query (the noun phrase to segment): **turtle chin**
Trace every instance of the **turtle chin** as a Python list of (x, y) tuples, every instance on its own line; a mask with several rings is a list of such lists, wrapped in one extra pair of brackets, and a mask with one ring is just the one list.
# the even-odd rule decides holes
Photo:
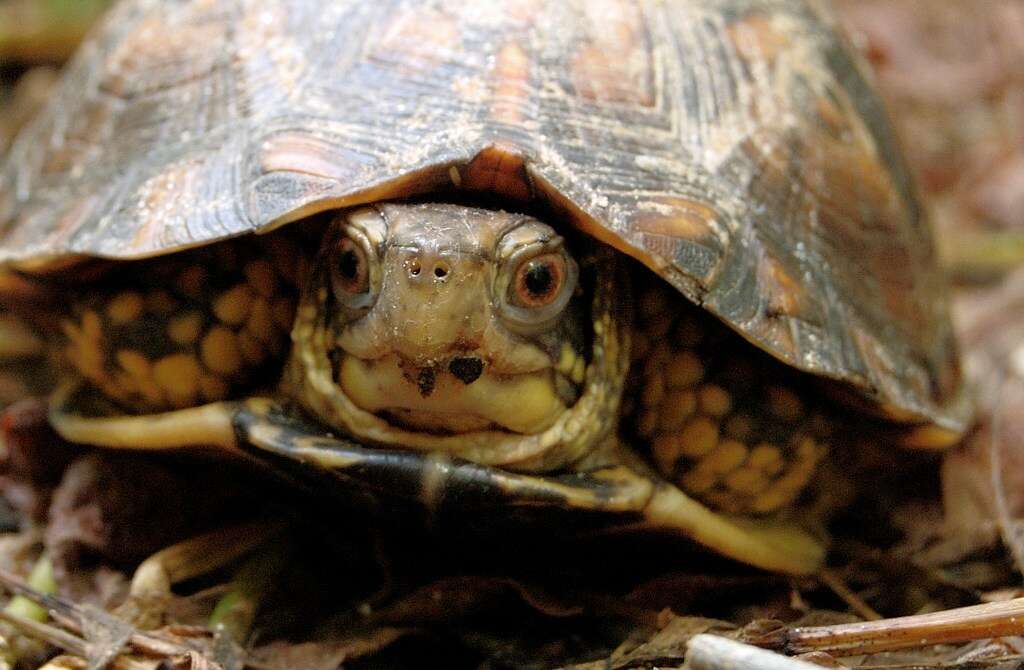
[(500, 431), (518, 434), (535, 434), (547, 430), (568, 410), (566, 403), (557, 391), (554, 371), (550, 368), (515, 374), (493, 373), (476, 358), (469, 356), (454, 357), (443, 365), (422, 366), (410, 363), (393, 354), (374, 360), (364, 360), (350, 354), (343, 354), (337, 364), (334, 377), (342, 392), (358, 407), (377, 416), (402, 429), (445, 435)]

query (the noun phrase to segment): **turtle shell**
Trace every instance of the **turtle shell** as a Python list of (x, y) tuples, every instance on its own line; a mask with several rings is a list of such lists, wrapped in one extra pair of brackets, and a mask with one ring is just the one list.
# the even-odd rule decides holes
[(161, 254), (253, 231), (264, 231), (325, 209), (455, 187), (493, 191), (510, 199), (546, 198), (590, 234), (631, 255), (763, 349), (798, 368), (845, 382), (897, 418), (929, 421), (958, 432), (967, 419), (944, 285), (931, 240), (883, 109), (828, 13), (812, 0), (496, 0), (490, 1), (128, 0), (116, 6), (70, 64), (51, 103), (17, 141), (0, 171), (0, 264), (39, 268), (76, 254), (131, 259)]

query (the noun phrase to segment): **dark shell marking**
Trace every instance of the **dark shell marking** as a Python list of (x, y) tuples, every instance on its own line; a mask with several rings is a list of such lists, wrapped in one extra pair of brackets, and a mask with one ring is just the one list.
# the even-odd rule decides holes
[(439, 2), (384, 1), (238, 0), (231, 2), (137, 0), (120, 3), (70, 66), (51, 104), (18, 141), (0, 171), (0, 262), (28, 262), (79, 253), (124, 258), (159, 254), (290, 221), (326, 208), (422, 192), (450, 182), (515, 198), (545, 196), (576, 217), (585, 230), (638, 258), (687, 295), (776, 357), (805, 370), (846, 381), (895, 417), (932, 420), (957, 433), (968, 419), (941, 277), (928, 228), (922, 220), (884, 113), (829, 17), (802, 0), (746, 0)]

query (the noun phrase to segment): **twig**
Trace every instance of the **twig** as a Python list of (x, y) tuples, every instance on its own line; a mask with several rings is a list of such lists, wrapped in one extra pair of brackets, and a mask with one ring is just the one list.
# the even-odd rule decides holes
[(1024, 597), (1007, 601), (984, 604), (926, 614), (857, 623), (814, 627), (794, 628), (766, 637), (760, 645), (781, 650), (791, 655), (813, 651), (824, 651), (845, 656), (883, 652), (915, 647), (959, 643), (982, 639), (1024, 634)]
[(719, 636), (708, 634), (698, 634), (689, 640), (686, 658), (687, 667), (691, 670), (821, 670), (820, 666), (796, 659), (783, 656), (774, 652)]
[(818, 574), (819, 579), (837, 595), (855, 612), (862, 618), (868, 620), (880, 620), (884, 618), (874, 610), (862, 599), (855, 593), (831, 570), (827, 569), (822, 569)]
[(0, 621), (4, 621), (26, 635), (35, 639), (52, 644), (76, 655), (86, 657), (86, 641), (61, 629), (41, 622), (37, 620), (0, 609)]
[[(91, 614), (78, 605), (67, 601), (62, 598), (41, 593), (33, 589), (17, 576), (4, 570), (0, 570), (0, 585), (12, 592), (23, 596), (47, 609), (52, 617), (74, 633), (81, 634), (83, 627), (83, 622)], [(127, 642), (135, 650), (146, 655), (173, 657), (191, 654), (197, 650), (193, 647), (170, 640), (157, 633), (134, 631)]]

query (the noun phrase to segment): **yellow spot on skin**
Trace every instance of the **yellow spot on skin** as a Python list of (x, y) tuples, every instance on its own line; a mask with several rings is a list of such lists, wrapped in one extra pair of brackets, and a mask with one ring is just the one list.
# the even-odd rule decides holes
[(784, 461), (780, 450), (775, 446), (769, 443), (760, 443), (752, 450), (748, 460), (748, 465), (761, 470), (769, 475), (777, 474), (784, 466)]
[(731, 472), (740, 466), (747, 459), (748, 451), (744, 444), (734, 440), (725, 440), (701, 461), (702, 464), (716, 474), (721, 475)]
[(113, 324), (118, 325), (126, 324), (136, 320), (142, 315), (144, 308), (144, 301), (141, 295), (136, 292), (124, 292), (113, 298), (107, 305), (107, 314)]
[(202, 296), (207, 274), (204, 268), (200, 266), (190, 266), (181, 272), (178, 278), (178, 284), (181, 291), (185, 294), (191, 297), (198, 298)]
[(156, 382), (166, 393), (172, 405), (182, 407), (194, 404), (198, 392), (201, 369), (194, 356), (187, 354), (174, 354), (159, 359), (153, 366), (153, 375)]
[(659, 422), (662, 432), (676, 432), (690, 416), (694, 413), (697, 403), (696, 395), (691, 391), (685, 390), (666, 393), (661, 406), (661, 416)]
[(99, 342), (102, 337), (102, 322), (96, 311), (88, 310), (83, 314), (82, 321), (82, 331), (85, 337), (94, 342)]
[(210, 330), (203, 339), (201, 343), (202, 362), (211, 370), (222, 375), (232, 375), (238, 372), (242, 365), (242, 361), (235, 335), (225, 327), (219, 326)]
[(759, 496), (755, 499), (750, 508), (754, 512), (760, 513), (771, 512), (792, 502), (805, 485), (808, 479), (808, 475), (798, 472), (790, 472), (776, 480)]
[(803, 437), (798, 443), (796, 452), (798, 459), (809, 461), (816, 461), (819, 455), (819, 451), (815, 441), (808, 437)]
[(584, 358), (577, 358), (573, 366), (571, 377), (572, 381), (577, 384), (581, 384), (584, 380), (586, 368)]
[(791, 502), (794, 497), (795, 499), (796, 492), (785, 488), (773, 485), (755, 499), (750, 506), (750, 510), (755, 513), (762, 514), (775, 511)]
[(211, 402), (224, 399), (228, 396), (229, 386), (225, 381), (215, 376), (209, 375), (204, 375), (199, 380), (199, 384), (201, 393), (204, 400)]
[(684, 428), (679, 437), (681, 444), (681, 453), (689, 457), (697, 458), (709, 453), (717, 445), (719, 433), (717, 424), (705, 418), (697, 418), (690, 421)]
[(259, 300), (255, 300), (252, 305), (248, 320), (246, 324), (246, 330), (263, 343), (270, 345), (274, 344), (278, 336), (278, 332), (275, 327), (273, 319), (269, 305), (265, 301)]
[(666, 380), (670, 388), (685, 388), (695, 385), (703, 378), (704, 368), (699, 358), (693, 352), (685, 351), (674, 355), (668, 362), (665, 372)]
[(248, 365), (253, 366), (257, 365), (263, 361), (266, 355), (265, 347), (253, 336), (247, 332), (238, 333), (238, 344), (243, 358)]
[(700, 494), (709, 490), (717, 483), (717, 479), (714, 474), (705, 469), (695, 468), (684, 475), (681, 479), (680, 484), (686, 491), (692, 494)]
[(128, 350), (121, 350), (117, 352), (116, 357), (119, 365), (130, 375), (137, 380), (141, 381), (149, 378), (151, 374), (151, 369), (149, 360), (142, 354), (136, 351)]
[[(105, 366), (105, 356), (100, 341), (100, 322), (95, 313), (88, 312), (83, 317), (81, 326), (71, 321), (62, 321), (61, 327), (68, 340), (68, 345), (65, 350), (67, 358), (84, 377), (96, 383), (102, 383), (106, 377)], [(87, 331), (91, 329), (95, 331), (92, 335)], [(86, 318), (91, 314), (92, 318)]]
[(720, 417), (729, 413), (732, 404), (730, 395), (722, 387), (715, 385), (709, 384), (702, 386), (699, 390), (699, 402), (702, 412), (714, 416)]
[(173, 342), (182, 345), (188, 345), (197, 341), (199, 337), (203, 323), (203, 318), (201, 314), (197, 312), (190, 312), (180, 317), (172, 319), (168, 325), (168, 335)]
[(567, 343), (563, 343), (560, 350), (558, 361), (556, 365), (556, 370), (567, 376), (570, 376), (576, 359), (575, 353), (572, 347)]
[(279, 298), (273, 302), (271, 309), (273, 321), (278, 328), (285, 332), (290, 332), (294, 321), (295, 311), (294, 300), (287, 298)]
[(653, 459), (660, 472), (667, 477), (671, 477), (675, 469), (681, 453), (681, 445), (678, 435), (660, 435), (653, 440), (651, 447)]
[(750, 495), (754, 495), (762, 491), (768, 485), (768, 481), (764, 474), (756, 469), (748, 468), (743, 468), (728, 474), (724, 479), (726, 487), (735, 492)]
[(255, 295), (248, 285), (240, 284), (222, 293), (214, 302), (213, 307), (214, 315), (221, 321), (229, 325), (241, 325), (249, 314)]
[(782, 387), (770, 387), (767, 392), (767, 403), (769, 411), (775, 416), (784, 421), (791, 422), (800, 418), (803, 413), (803, 404), (797, 394), (789, 389)]
[(249, 262), (244, 269), (244, 274), (249, 284), (255, 291), (258, 294), (264, 298), (269, 299), (275, 294), (277, 287), (277, 279), (273, 268), (267, 260), (261, 259)]
[[(825, 451), (809, 437), (799, 438), (795, 451), (796, 459), (790, 464), (788, 469), (779, 477), (760, 495), (753, 502), (750, 507), (753, 512), (760, 513), (771, 512), (790, 503), (806, 485), (812, 476), (818, 461)], [(781, 463), (777, 471), (781, 472), (786, 463)], [(766, 474), (770, 476), (772, 472), (766, 470)]]

